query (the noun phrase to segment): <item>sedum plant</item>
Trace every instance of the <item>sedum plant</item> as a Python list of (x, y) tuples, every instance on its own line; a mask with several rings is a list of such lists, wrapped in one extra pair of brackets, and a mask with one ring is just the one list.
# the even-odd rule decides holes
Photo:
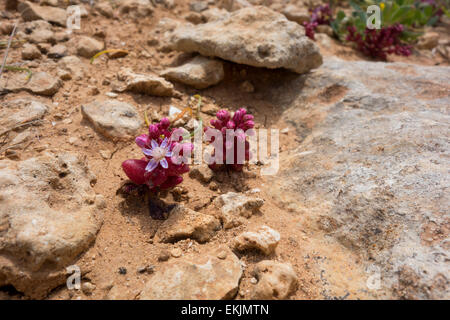
[(178, 128), (170, 129), (170, 122), (167, 118), (163, 118), (158, 124), (149, 125), (148, 134), (142, 134), (135, 139), (136, 144), (142, 149), (143, 157), (139, 159), (128, 159), (122, 163), (122, 168), (127, 176), (132, 182), (123, 186), (121, 192), (125, 194), (136, 192), (140, 194), (144, 194), (148, 197), (150, 214), (155, 219), (162, 219), (166, 218), (167, 214), (173, 206), (166, 206), (156, 199), (156, 195), (162, 190), (169, 189), (179, 184), (183, 181), (182, 175), (190, 170), (187, 160), (194, 146), (190, 143), (182, 143), (182, 135), (184, 131)]
[[(250, 160), (250, 145), (246, 138), (252, 132), (246, 131), (253, 128), (255, 124), (253, 115), (247, 113), (247, 109), (241, 108), (235, 112), (233, 116), (226, 110), (221, 110), (216, 113), (216, 119), (212, 119), (210, 123), (213, 129), (219, 130), (222, 135), (223, 143), (222, 148), (223, 162), (227, 168), (230, 168), (235, 171), (241, 171), (244, 165), (243, 162)], [(245, 159), (238, 159), (238, 149), (239, 143), (244, 144), (244, 155)], [(217, 170), (222, 166), (215, 162), (209, 165), (212, 170)], [(233, 141), (227, 141), (227, 129), (233, 136)], [(218, 154), (215, 149), (213, 155)], [(205, 131), (209, 130), (205, 127)], [(227, 162), (231, 162), (228, 165)]]

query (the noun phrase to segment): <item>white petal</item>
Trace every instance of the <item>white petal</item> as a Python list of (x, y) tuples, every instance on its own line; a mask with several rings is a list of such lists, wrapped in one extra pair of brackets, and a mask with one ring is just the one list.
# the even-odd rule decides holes
[(158, 165), (158, 162), (153, 159), (151, 159), (147, 165), (145, 169), (145, 171), (150, 172), (154, 170)]
[(151, 143), (152, 148), (157, 148), (159, 146), (157, 142), (154, 140), (152, 140)]
[(167, 157), (171, 157), (172, 156), (172, 152), (171, 151), (167, 151), (165, 155)]
[(167, 146), (168, 144), (168, 140), (166, 137), (161, 144), (160, 147), (164, 148), (164, 150)]
[(150, 156), (152, 156), (153, 151), (154, 150), (150, 149), (143, 148), (142, 151), (145, 155)]
[(161, 160), (160, 163), (163, 168), (167, 169), (168, 167), (168, 163), (166, 159), (165, 158)]

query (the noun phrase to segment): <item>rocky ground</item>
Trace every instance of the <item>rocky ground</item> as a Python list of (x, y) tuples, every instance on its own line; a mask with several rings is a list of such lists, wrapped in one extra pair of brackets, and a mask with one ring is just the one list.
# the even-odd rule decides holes
[[(449, 299), (449, 288), (449, 134), (450, 78), (448, 21), (442, 21), (433, 31), (440, 35), (437, 44), (416, 46), (411, 57), (389, 56), (388, 62), (373, 62), (324, 33), (316, 34), (316, 42), (309, 41), (298, 22), (307, 4), (300, 1), (228, 0), (218, 1), (150, 0), (98, 1), (92, 4), (60, 0), (33, 2), (7, 0), (1, 4), (0, 34), (6, 43), (16, 23), (17, 28), (6, 64), (26, 69), (33, 73), (4, 70), (0, 83), (0, 299), (403, 299)], [(141, 150), (132, 142), (135, 136), (145, 132), (144, 111), (154, 122), (188, 106), (194, 93), (204, 97), (200, 116), (208, 122), (220, 108), (235, 110), (245, 106), (255, 117), (256, 128), (280, 129), (280, 167), (276, 175), (260, 175), (265, 163), (247, 165), (242, 172), (213, 172), (205, 165), (193, 166), (181, 185), (161, 195), (165, 202), (178, 204), (165, 221), (151, 219), (145, 199), (119, 196), (117, 192), (127, 178), (120, 166), (125, 159), (141, 157)], [(82, 272), (81, 291), (66, 288), (66, 267), (76, 264)], [(66, 32), (67, 5), (80, 5), (82, 15), (80, 28)], [(187, 115), (176, 124), (189, 127), (193, 124)], [(93, 60), (89, 60), (103, 49), (117, 49)], [(7, 47), (3, 44), (0, 53), (3, 58)]]

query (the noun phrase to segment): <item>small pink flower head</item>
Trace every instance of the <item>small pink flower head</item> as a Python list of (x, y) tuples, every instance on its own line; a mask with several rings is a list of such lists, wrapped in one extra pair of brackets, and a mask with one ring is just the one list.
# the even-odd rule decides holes
[(143, 148), (142, 150), (145, 155), (150, 158), (150, 159), (145, 169), (146, 172), (151, 172), (160, 164), (164, 169), (168, 169), (168, 162), (166, 157), (172, 157), (171, 146), (167, 138), (165, 138), (160, 145), (154, 140), (151, 140), (151, 148)]
[[(152, 191), (158, 188), (165, 189), (170, 188), (182, 182), (181, 175), (189, 171), (189, 167), (187, 162), (193, 148), (192, 143), (181, 143), (183, 137), (179, 134), (174, 134), (179, 128), (169, 130), (170, 124), (169, 119), (165, 118), (157, 124), (153, 124), (149, 126), (149, 133), (138, 136), (135, 140), (136, 144), (140, 147), (145, 156), (143, 159), (130, 159), (123, 162), (122, 167), (129, 179), (138, 185), (147, 185)], [(171, 140), (172, 134), (177, 141)], [(179, 161), (174, 161), (176, 157)]]
[[(226, 158), (231, 156), (234, 153), (234, 164), (230, 165), (232, 169), (238, 171), (242, 170), (243, 165), (238, 163), (237, 154), (237, 147), (239, 143), (245, 143), (245, 160), (250, 160), (250, 150), (249, 152), (250, 145), (248, 141), (246, 141), (246, 137), (254, 134), (254, 132), (246, 131), (253, 128), (255, 124), (253, 115), (247, 114), (247, 109), (241, 108), (234, 113), (233, 118), (227, 110), (221, 110), (216, 113), (217, 118), (210, 121), (211, 126), (221, 131), (223, 138), (223, 149), (222, 153), (224, 157), (223, 162), (226, 163)], [(234, 138), (231, 141), (227, 141), (227, 130), (233, 130), (234, 134)], [(218, 165), (214, 164), (210, 165), (211, 169), (216, 169)], [(229, 152), (234, 150), (233, 153)]]

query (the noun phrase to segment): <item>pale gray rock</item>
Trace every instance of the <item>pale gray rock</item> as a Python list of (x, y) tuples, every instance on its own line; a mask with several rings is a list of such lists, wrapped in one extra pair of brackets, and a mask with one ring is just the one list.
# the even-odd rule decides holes
[(131, 138), (137, 135), (143, 124), (143, 122), (138, 112), (135, 107), (127, 103), (114, 100), (107, 100), (105, 101), (95, 101), (81, 106), (81, 111), (84, 117), (93, 124), (95, 130), (110, 138), (125, 139)]
[(62, 59), (58, 61), (58, 67), (61, 69), (66, 71), (70, 73), (70, 77), (75, 79), (76, 80), (80, 80), (85, 76), (86, 72), (86, 67), (84, 63), (76, 56), (67, 56), (62, 58)]
[(159, 227), (155, 237), (156, 240), (162, 242), (174, 242), (189, 238), (197, 240), (199, 242), (206, 242), (210, 240), (221, 227), (219, 220), (210, 215), (200, 213), (187, 208), (181, 205), (178, 205), (171, 211), (167, 220)]
[[(242, 268), (239, 260), (226, 246), (222, 246), (206, 254), (195, 254), (185, 257), (179, 258), (167, 264), (162, 268), (158, 269), (152, 277), (147, 283), (140, 295), (141, 300), (207, 300), (231, 299), (235, 296), (238, 290), (239, 282), (242, 275)], [(226, 253), (223, 259), (216, 257), (224, 252)]]
[(21, 54), (23, 60), (32, 60), (41, 58), (42, 55), (40, 51), (37, 47), (38, 46), (31, 44), (27, 43), (23, 46)]
[(95, 177), (83, 161), (73, 154), (63, 153), (59, 154), (49, 154), (21, 161), (0, 160), (0, 286), (11, 285), (17, 290), (32, 298), (42, 298), (52, 289), (64, 283), (67, 277), (65, 268), (73, 263), (76, 258), (92, 244), (101, 225), (102, 217), (96, 205), (96, 195), (91, 186), (95, 181)]
[(294, 5), (287, 5), (283, 10), (282, 12), (286, 17), (288, 20), (296, 22), (301, 25), (305, 22), (309, 22), (310, 18), (310, 14), (306, 8), (302, 9), (301, 9)]
[(254, 212), (258, 211), (260, 207), (264, 204), (264, 200), (259, 198), (254, 197), (250, 197), (239, 193), (229, 192), (218, 197), (213, 201), (214, 206), (218, 209), (215, 214), (219, 218), (222, 223), (224, 228), (227, 229), (238, 226), (245, 222), (245, 218), (249, 218)]
[(161, 77), (150, 74), (142, 74), (134, 73), (131, 69), (127, 68), (122, 68), (118, 73), (117, 77), (120, 83), (114, 87), (114, 91), (120, 92), (129, 91), (137, 93), (159, 96), (172, 96), (174, 93), (174, 88), (172, 84)]
[[(372, 268), (379, 271), (382, 282), (380, 290), (371, 292), (387, 298), (449, 299), (448, 282), (450, 278), (448, 228), (450, 200), (448, 191), (450, 184), (449, 139), (450, 67), (429, 67), (397, 63), (345, 61), (330, 57), (314, 74), (299, 77), (267, 93), (267, 99), (286, 108), (282, 116), (295, 126), (300, 143), (298, 149), (281, 158), (281, 172), (270, 181), (275, 198), (305, 210), (304, 219), (313, 219), (324, 233), (341, 244), (348, 251), (361, 257), (360, 269)], [(366, 279), (361, 279), (361, 290), (367, 290)]]
[(166, 38), (171, 49), (187, 52), (197, 52), (205, 56), (214, 56), (237, 63), (258, 67), (275, 68), (285, 68), (301, 74), (318, 67), (322, 64), (322, 57), (316, 45), (305, 35), (304, 28), (296, 23), (288, 20), (281, 14), (262, 6), (258, 6), (235, 11), (225, 18), (198, 25), (186, 24), (180, 25)]
[(132, 17), (137, 18), (144, 17), (148, 16), (152, 14), (153, 10), (150, 0), (124, 0), (126, 1), (122, 1), (120, 5), (120, 9), (119, 9), (121, 14), (128, 14)]
[(265, 260), (260, 262), (255, 266), (254, 273), (255, 276), (258, 281), (251, 294), (253, 299), (270, 300), (278, 300), (287, 299), (290, 295), (296, 291), (298, 284), (297, 276), (291, 265), (274, 261)]
[(65, 27), (66, 26), (67, 18), (66, 10), (60, 8), (48, 6), (40, 6), (37, 4), (32, 3), (28, 1), (19, 2), (18, 6), (18, 10), (21, 14), (24, 21), (43, 20)]
[(24, 72), (22, 73), (16, 73), (12, 75), (7, 80), (4, 76), (0, 81), (0, 87), (7, 92), (15, 92), (26, 91), (31, 92), (35, 94), (46, 96), (53, 96), (59, 90), (62, 85), (62, 81), (58, 78), (51, 75), (45, 72), (32, 73), (31, 78), (29, 74)]
[(47, 105), (38, 101), (33, 100), (29, 99), (17, 99), (10, 101), (1, 103), (0, 114), (0, 132), (14, 127), (18, 125), (42, 119), (44, 115), (48, 113), (50, 109)]
[(82, 36), (77, 39), (76, 44), (76, 51), (79, 56), (87, 58), (91, 58), (96, 54), (103, 50), (104, 46), (105, 45), (101, 42), (95, 39), (86, 36)]
[(268, 255), (273, 254), (280, 240), (280, 234), (275, 230), (267, 226), (263, 226), (255, 231), (251, 231), (245, 232), (236, 237), (233, 242), (233, 248), (239, 251), (250, 250), (255, 249), (262, 252), (263, 254)]
[(224, 77), (223, 63), (215, 59), (205, 58), (207, 57), (198, 56), (180, 66), (166, 69), (160, 75), (167, 79), (183, 83), (198, 89), (203, 89), (219, 83)]

